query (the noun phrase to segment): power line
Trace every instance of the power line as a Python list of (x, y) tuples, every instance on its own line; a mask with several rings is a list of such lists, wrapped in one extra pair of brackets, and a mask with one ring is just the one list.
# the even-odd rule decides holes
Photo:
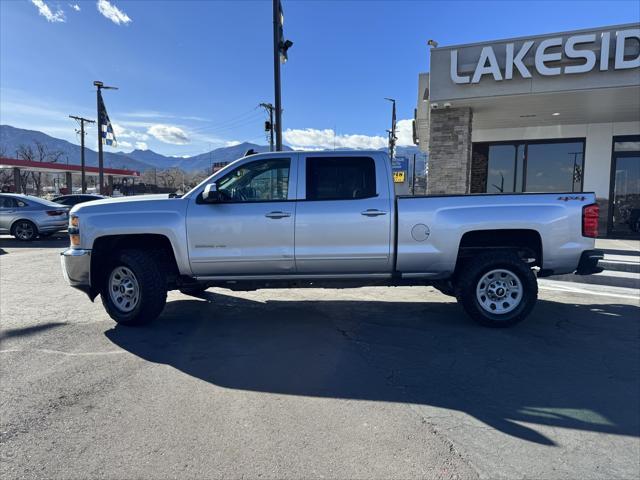
[(191, 129), (191, 131), (196, 132), (202, 131), (213, 130), (226, 127), (237, 123), (241, 123), (259, 114), (256, 110), (260, 107), (254, 107), (254, 108), (237, 116), (227, 120), (209, 125), (202, 126)]
[(228, 128), (213, 131), (201, 132), (194, 132), (200, 135), (204, 134), (207, 135), (211, 135), (221, 137), (227, 136), (231, 133), (244, 127), (251, 126), (263, 121), (262, 119), (258, 117), (242, 124), (226, 127)]
[(191, 130), (192, 132), (197, 133), (207, 131), (220, 131), (225, 130), (239, 126), (244, 125), (250, 122), (254, 121), (263, 115), (259, 112), (255, 112), (253, 115), (240, 119), (216, 126), (199, 127)]

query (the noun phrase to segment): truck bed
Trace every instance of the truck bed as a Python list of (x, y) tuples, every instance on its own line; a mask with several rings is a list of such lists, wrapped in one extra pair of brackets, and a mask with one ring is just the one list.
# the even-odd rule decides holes
[(467, 233), (483, 231), (498, 238), (512, 231), (525, 231), (539, 237), (542, 249), (542, 268), (558, 274), (575, 272), (582, 251), (594, 248), (595, 239), (582, 236), (582, 207), (595, 203), (595, 193), (535, 193), (411, 196), (396, 196), (397, 211), (396, 220), (396, 270), (405, 276), (420, 275), (432, 278), (447, 278), (455, 268), (459, 248)]

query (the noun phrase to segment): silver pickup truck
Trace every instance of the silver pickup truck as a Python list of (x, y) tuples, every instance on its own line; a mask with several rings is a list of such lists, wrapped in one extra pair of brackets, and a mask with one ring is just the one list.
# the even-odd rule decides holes
[(70, 248), (61, 254), (63, 272), (70, 285), (86, 292), (92, 300), (99, 294), (109, 315), (120, 324), (138, 324), (154, 319), (163, 311), (168, 289), (196, 295), (213, 286), (239, 290), (265, 288), (430, 285), (456, 298), (468, 314), (483, 325), (501, 327), (512, 325), (528, 316), (537, 300), (537, 277), (574, 272), (581, 274), (599, 273), (598, 261), (603, 253), (593, 249), (598, 225), (598, 207), (593, 193), (560, 193), (408, 197), (395, 195), (389, 158), (379, 151), (352, 151), (344, 152), (284, 152), (247, 155), (219, 171), (182, 197), (146, 196), (88, 202), (74, 207), (69, 217)]

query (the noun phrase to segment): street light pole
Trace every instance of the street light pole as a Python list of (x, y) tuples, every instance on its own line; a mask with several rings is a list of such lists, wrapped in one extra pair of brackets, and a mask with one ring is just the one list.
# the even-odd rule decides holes
[(274, 60), (274, 86), (275, 92), (274, 97), (275, 103), (276, 151), (282, 151), (282, 136), (281, 113), (281, 86), (280, 63), (280, 46), (282, 41), (281, 36), (281, 23), (280, 0), (273, 0), (273, 38)]
[(285, 63), (288, 58), (288, 50), (294, 43), (289, 40), (284, 40), (283, 27), (284, 17), (280, 0), (273, 0), (273, 35), (274, 67), (275, 110), (276, 142), (276, 151), (282, 151), (282, 119), (281, 86), (280, 63)]

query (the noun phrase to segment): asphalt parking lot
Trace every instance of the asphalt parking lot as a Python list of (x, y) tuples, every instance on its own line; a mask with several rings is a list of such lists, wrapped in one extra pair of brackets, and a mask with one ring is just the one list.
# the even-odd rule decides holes
[(162, 317), (143, 328), (119, 328), (107, 317), (98, 298), (95, 304), (63, 282), (57, 253), (67, 245), (63, 237), (23, 244), (0, 236), (0, 371), (1, 375), (0, 418), (1, 473), (3, 478), (540, 478), (637, 478), (640, 473), (640, 314), (638, 291), (543, 281), (538, 305), (527, 322), (508, 330), (483, 329), (470, 321), (453, 300), (428, 287), (376, 288), (338, 290), (267, 290), (240, 294), (212, 288), (199, 299), (172, 292)]

